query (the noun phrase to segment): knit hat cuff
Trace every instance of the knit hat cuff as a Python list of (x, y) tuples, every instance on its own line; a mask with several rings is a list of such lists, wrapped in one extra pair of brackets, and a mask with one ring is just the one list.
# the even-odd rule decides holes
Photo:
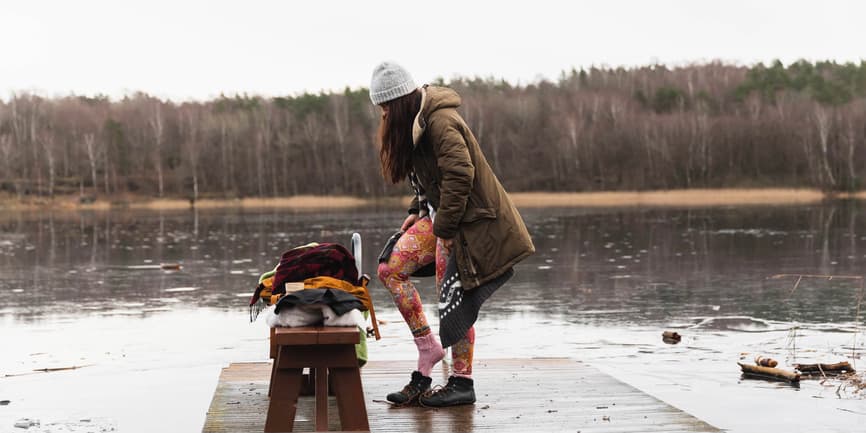
[(409, 80), (401, 83), (394, 87), (370, 94), (371, 101), (375, 104), (378, 105), (406, 95), (417, 89), (417, 87), (412, 80)]

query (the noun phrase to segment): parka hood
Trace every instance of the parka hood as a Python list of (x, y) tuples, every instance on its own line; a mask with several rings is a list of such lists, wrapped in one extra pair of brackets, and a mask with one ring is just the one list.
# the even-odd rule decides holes
[(459, 107), (462, 101), (457, 92), (449, 88), (425, 85), (421, 89), (422, 95), (421, 106), (413, 124), (413, 144), (417, 145), (427, 126), (427, 119), (430, 114), (440, 109)]

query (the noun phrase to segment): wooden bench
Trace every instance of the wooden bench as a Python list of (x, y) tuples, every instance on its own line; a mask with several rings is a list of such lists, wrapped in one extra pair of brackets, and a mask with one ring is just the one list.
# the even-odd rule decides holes
[[(297, 402), (303, 386), (313, 377), (315, 401), (315, 427), (317, 431), (328, 431), (328, 398), (329, 382), (336, 398), (341, 428), (350, 431), (369, 431), (369, 425), (355, 346), (361, 340), (358, 327), (320, 327), (272, 328), (270, 342), (273, 361), (269, 391), (270, 398), (264, 432), (293, 431)], [(303, 368), (309, 368), (311, 374), (305, 379)]]

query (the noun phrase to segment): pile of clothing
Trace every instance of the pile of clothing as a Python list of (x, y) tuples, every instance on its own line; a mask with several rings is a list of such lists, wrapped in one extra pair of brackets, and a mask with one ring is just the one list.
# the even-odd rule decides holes
[(362, 338), (357, 350), (362, 365), (366, 360), (366, 316), (371, 316), (373, 334), (380, 339), (377, 321), (367, 287), (370, 280), (368, 276), (359, 274), (354, 256), (343, 246), (336, 243), (312, 243), (289, 250), (282, 254), (279, 264), (273, 270), (262, 275), (250, 302), (250, 320), (254, 321), (263, 310), (267, 324), (272, 327), (282, 326), (293, 327), (320, 325), (331, 326), (357, 326), (361, 328)]

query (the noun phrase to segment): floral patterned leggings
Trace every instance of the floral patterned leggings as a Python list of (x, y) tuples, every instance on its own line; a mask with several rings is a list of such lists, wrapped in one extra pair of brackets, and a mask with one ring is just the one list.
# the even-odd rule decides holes
[[(433, 233), (433, 224), (428, 216), (419, 220), (400, 237), (395, 246), (388, 262), (380, 263), (378, 270), (378, 276), (391, 293), (395, 304), (407, 323), (414, 337), (424, 336), (431, 332), (424, 312), (419, 294), (409, 277), (412, 273), (435, 260), (437, 299), (448, 260), (451, 252)], [(471, 376), (475, 336), (474, 327), (471, 327), (463, 338), (452, 346), (453, 374)]]

